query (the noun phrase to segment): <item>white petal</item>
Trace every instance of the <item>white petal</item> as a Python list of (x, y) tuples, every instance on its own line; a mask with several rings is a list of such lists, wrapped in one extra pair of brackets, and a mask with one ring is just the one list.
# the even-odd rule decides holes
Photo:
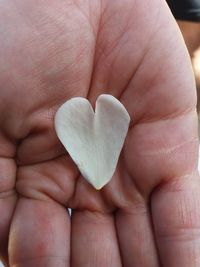
[(113, 96), (104, 94), (99, 96), (96, 102), (95, 114), (92, 107), (87, 99), (79, 97), (73, 98), (65, 102), (58, 110), (55, 117), (55, 128), (58, 136), (64, 146), (78, 167), (81, 173), (89, 183), (91, 183), (96, 189), (100, 189), (109, 182), (113, 175), (116, 168), (117, 163), (128, 129), (130, 121), (129, 115), (124, 106), (115, 98)]

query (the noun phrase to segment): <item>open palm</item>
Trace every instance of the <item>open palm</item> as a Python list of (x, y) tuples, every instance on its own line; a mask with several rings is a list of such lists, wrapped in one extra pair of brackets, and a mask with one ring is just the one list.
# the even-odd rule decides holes
[[(195, 105), (196, 101), (195, 87), (188, 56), (178, 30), (164, 1), (100, 0), (82, 0), (20, 1), (2, 0), (0, 4), (0, 157), (0, 246), (1, 256), (5, 264), (14, 267), (50, 266), (63, 267), (156, 267), (160, 266), (173, 267), (195, 267), (200, 265), (199, 229), (200, 225), (200, 184), (196, 168), (198, 145)], [(94, 105), (97, 97), (103, 93), (113, 94), (124, 104), (131, 117), (131, 126), (115, 173), (110, 183), (99, 191), (94, 190), (80, 175), (76, 167), (56, 136), (54, 128), (54, 115), (59, 106), (69, 98), (77, 96), (87, 97)], [(72, 217), (68, 216), (67, 208), (72, 208)]]

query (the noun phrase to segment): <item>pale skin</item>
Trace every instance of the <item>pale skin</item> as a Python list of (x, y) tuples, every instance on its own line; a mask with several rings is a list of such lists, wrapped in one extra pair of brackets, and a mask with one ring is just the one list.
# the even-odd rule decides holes
[[(200, 265), (200, 183), (197, 170), (198, 147), (195, 85), (189, 58), (183, 41), (175, 22), (164, 1), (101, 0), (42, 0), (29, 0), (25, 1), (1, 0), (0, 5), (0, 153), (0, 245), (1, 257), (6, 266), (19, 267), (103, 267), (160, 267), (196, 267)], [(54, 128), (54, 115), (59, 106), (71, 97), (79, 96), (86, 97), (94, 104), (98, 94), (109, 93), (120, 99), (127, 109), (131, 117), (131, 126), (115, 173), (110, 183), (100, 191), (93, 189), (80, 175), (76, 167), (64, 149), (56, 136)], [(67, 212), (68, 207), (74, 209), (71, 219)]]

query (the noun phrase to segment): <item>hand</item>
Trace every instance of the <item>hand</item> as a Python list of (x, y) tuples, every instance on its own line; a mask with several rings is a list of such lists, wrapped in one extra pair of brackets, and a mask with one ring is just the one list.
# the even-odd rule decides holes
[[(18, 267), (90, 267), (159, 267), (195, 267), (199, 266), (200, 188), (199, 177), (197, 173), (197, 154), (198, 148), (195, 86), (189, 59), (180, 33), (164, 1), (98, 0), (93, 1), (69, 0), (20, 1), (2, 0), (0, 4), (0, 135), (0, 217), (0, 244), (1, 256), (7, 266)], [(126, 107), (131, 117), (131, 124), (124, 148), (119, 161), (117, 169), (110, 183), (100, 191), (94, 190), (80, 175), (76, 167), (56, 137), (54, 126), (54, 115), (59, 106), (69, 98), (77, 96), (87, 97), (94, 104), (98, 94), (109, 93), (118, 98)], [(67, 213), (67, 208), (72, 208), (72, 218)]]

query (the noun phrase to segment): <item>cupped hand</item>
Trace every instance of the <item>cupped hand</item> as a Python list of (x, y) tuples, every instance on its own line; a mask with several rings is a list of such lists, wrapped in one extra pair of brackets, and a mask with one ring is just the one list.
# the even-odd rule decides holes
[[(200, 212), (200, 185), (197, 171), (198, 143), (197, 136), (196, 97), (194, 81), (189, 58), (184, 43), (165, 1), (99, 0), (84, 1), (80, 0), (21, 1), (1, 0), (0, 5), (0, 170), (0, 249), (2, 259), (7, 266), (18, 267), (90, 267), (159, 267), (196, 267), (200, 265), (199, 242)], [(59, 106), (71, 97), (80, 96), (88, 98), (94, 106), (97, 97), (103, 93), (112, 94), (124, 104), (131, 116), (131, 125), (113, 179), (102, 190), (96, 191), (80, 175), (76, 167), (56, 136), (54, 128), (54, 115)], [(68, 208), (72, 208), (72, 217), (68, 213)]]

